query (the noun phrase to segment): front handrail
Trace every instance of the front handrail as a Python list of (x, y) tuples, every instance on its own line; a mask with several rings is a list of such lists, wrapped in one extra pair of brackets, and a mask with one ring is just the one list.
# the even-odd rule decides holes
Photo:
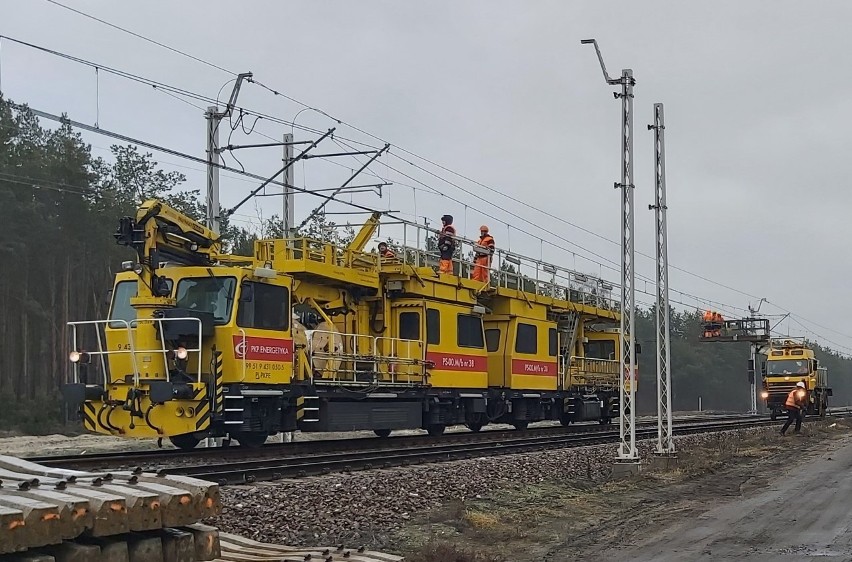
[[(168, 368), (168, 354), (169, 350), (166, 349), (165, 342), (162, 336), (164, 322), (192, 321), (197, 323), (198, 327), (198, 343), (196, 348), (186, 348), (187, 352), (192, 352), (197, 353), (197, 371), (196, 382), (200, 384), (202, 380), (201, 376), (202, 366), (202, 329), (203, 325), (201, 319), (194, 317), (180, 317), (176, 318), (160, 318), (138, 319), (131, 322), (130, 327), (138, 327), (140, 323), (156, 322), (160, 336), (161, 348), (162, 349), (150, 352), (161, 352), (163, 356), (166, 379), (170, 383), (170, 372)], [(139, 371), (136, 369), (134, 381), (137, 387), (139, 383)], [(133, 340), (135, 332), (128, 330), (130, 340)], [(132, 343), (130, 347), (135, 347)]]
[[(140, 380), (139, 365), (137, 355), (143, 353), (162, 355), (166, 380), (170, 382), (171, 376), (168, 366), (168, 354), (170, 350), (166, 348), (165, 342), (162, 337), (164, 322), (191, 321), (198, 323), (198, 343), (196, 348), (186, 348), (188, 353), (197, 353), (197, 366), (196, 381), (201, 384), (202, 358), (202, 323), (200, 319), (195, 317), (180, 317), (178, 318), (154, 318), (128, 321), (121, 319), (74, 321), (66, 323), (71, 329), (72, 348), (76, 351), (83, 351), (90, 356), (97, 356), (101, 364), (104, 386), (108, 385), (108, 367), (107, 360), (109, 355), (130, 355), (133, 374), (134, 385), (138, 387)], [(136, 334), (136, 328), (143, 323), (156, 323), (159, 333), (160, 348), (144, 349), (137, 349)], [(104, 325), (118, 331), (123, 330), (127, 333), (128, 349), (109, 350), (105, 348), (105, 343), (100, 332)], [(96, 332), (97, 351), (80, 350), (78, 331), (83, 326), (93, 326)], [(79, 383), (79, 364), (74, 363), (74, 383)]]

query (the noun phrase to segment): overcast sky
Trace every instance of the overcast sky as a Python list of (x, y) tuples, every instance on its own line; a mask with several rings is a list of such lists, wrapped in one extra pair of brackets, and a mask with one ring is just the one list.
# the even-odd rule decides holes
[[(445, 211), (456, 216), (459, 229), (472, 238), (482, 221), (490, 225), (498, 245), (617, 281), (619, 252), (620, 233), (620, 195), (611, 187), (620, 175), (620, 105), (604, 82), (592, 48), (579, 45), (582, 38), (597, 37), (611, 75), (632, 67), (635, 77), (636, 249), (654, 256), (652, 137), (648, 130), (654, 101), (665, 103), (667, 171), (672, 299), (694, 306), (706, 306), (680, 292), (717, 302), (729, 316), (766, 297), (761, 313), (780, 314), (779, 305), (797, 314), (778, 328), (794, 335), (810, 335), (843, 352), (852, 352), (852, 302), (848, 297), (851, 194), (844, 171), (852, 151), (847, 125), (852, 117), (849, 26), (852, 4), (846, 2), (694, 2), (442, 1), (420, 2), (149, 1), (61, 0), (68, 5), (237, 72), (252, 71), (258, 81), (397, 145), (602, 236), (595, 236), (427, 165), (474, 194), (467, 194), (390, 156), (371, 169), (396, 183), (383, 196), (352, 195), (357, 204), (431, 217), (433, 226)], [(145, 86), (89, 68), (3, 40), (0, 44), (0, 86), (6, 96), (50, 113), (67, 112), (72, 119), (204, 157), (205, 122), (199, 109)], [(211, 97), (230, 93), (229, 75), (41, 0), (0, 0), (0, 33)], [(296, 169), (295, 184), (313, 189), (338, 186), (359, 163), (349, 157), (333, 164), (314, 159)], [(303, 107), (251, 84), (240, 92), (240, 105), (291, 121)], [(238, 154), (248, 170), (267, 176), (281, 167), (279, 147)], [(244, 206), (236, 218), (243, 226), (280, 211), (281, 197), (267, 197)], [(161, 166), (186, 173), (189, 187), (204, 188), (203, 165), (156, 153)], [(653, 259), (637, 255), (638, 301), (653, 302)], [(234, 205), (256, 184), (226, 173), (222, 177), (222, 205)], [(324, 130), (336, 123), (314, 111), (302, 111), (296, 123)], [(108, 157), (109, 137), (86, 134), (96, 156)], [(278, 139), (291, 128), (262, 120), (255, 130)], [(297, 222), (319, 201), (303, 194), (296, 199)], [(338, 125), (339, 136), (379, 144), (345, 125)], [(231, 143), (267, 142), (256, 134), (246, 138), (237, 128)], [(427, 184), (433, 192), (387, 168), (387, 164)], [(340, 150), (334, 143), (323, 144), (320, 153)], [(730, 287), (701, 280), (685, 270)], [(296, 131), (297, 140), (314, 137)]]

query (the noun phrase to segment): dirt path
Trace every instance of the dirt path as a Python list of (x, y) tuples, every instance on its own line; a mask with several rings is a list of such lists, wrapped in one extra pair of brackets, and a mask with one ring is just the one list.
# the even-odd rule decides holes
[[(520, 562), (606, 561), (795, 560), (813, 556), (826, 560), (852, 560), (852, 534), (847, 536), (852, 520), (852, 420), (807, 424), (801, 436), (780, 437), (776, 428), (681, 438), (680, 469), (670, 472), (645, 471), (639, 478), (610, 481), (597, 477), (601, 470), (571, 470), (557, 478), (525, 478), (497, 483), (489, 493), (460, 501), (448, 501), (442, 508), (417, 515), (393, 540), (399, 552), (407, 554), (447, 543), (474, 553), (458, 560), (494, 560)], [(799, 450), (798, 457), (791, 464), (789, 450)], [(611, 463), (609, 457), (592, 461)]]
[[(813, 452), (804, 459), (787, 466), (783, 458), (772, 475), (763, 470), (742, 482), (743, 473), (718, 476), (727, 482), (729, 490), (735, 484), (745, 485), (745, 493), (726, 498), (723, 488), (717, 500), (701, 507), (696, 504), (703, 494), (698, 491), (695, 500), (676, 502), (668, 508), (678, 515), (678, 521), (671, 525), (671, 517), (666, 517), (666, 506), (660, 506), (641, 515), (649, 522), (642, 531), (633, 534), (621, 545), (600, 551), (593, 559), (606, 560), (652, 560), (656, 561), (711, 560), (799, 560), (809, 557), (817, 557), (821, 560), (852, 560), (852, 511), (849, 506), (852, 499), (852, 437), (831, 444), (827, 452)], [(790, 444), (795, 446), (795, 437), (790, 437)]]

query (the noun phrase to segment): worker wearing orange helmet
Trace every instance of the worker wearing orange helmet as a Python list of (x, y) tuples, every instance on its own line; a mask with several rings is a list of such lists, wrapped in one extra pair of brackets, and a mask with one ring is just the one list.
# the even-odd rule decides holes
[(477, 244), (474, 247), (475, 256), (474, 261), (474, 268), (472, 274), (472, 279), (484, 283), (490, 282), (490, 271), (491, 259), (495, 250), (495, 240), (489, 233), (489, 228), (485, 225), (480, 226), (480, 237)]
[(712, 327), (714, 313), (708, 309), (703, 314), (704, 335), (705, 339), (713, 336)]

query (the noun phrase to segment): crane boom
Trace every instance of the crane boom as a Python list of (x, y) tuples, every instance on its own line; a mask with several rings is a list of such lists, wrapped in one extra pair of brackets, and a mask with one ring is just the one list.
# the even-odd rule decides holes
[(379, 212), (373, 212), (369, 219), (367, 220), (356, 235), (348, 245), (347, 249), (357, 252), (362, 252), (370, 238), (373, 236), (379, 224), (381, 213)]

